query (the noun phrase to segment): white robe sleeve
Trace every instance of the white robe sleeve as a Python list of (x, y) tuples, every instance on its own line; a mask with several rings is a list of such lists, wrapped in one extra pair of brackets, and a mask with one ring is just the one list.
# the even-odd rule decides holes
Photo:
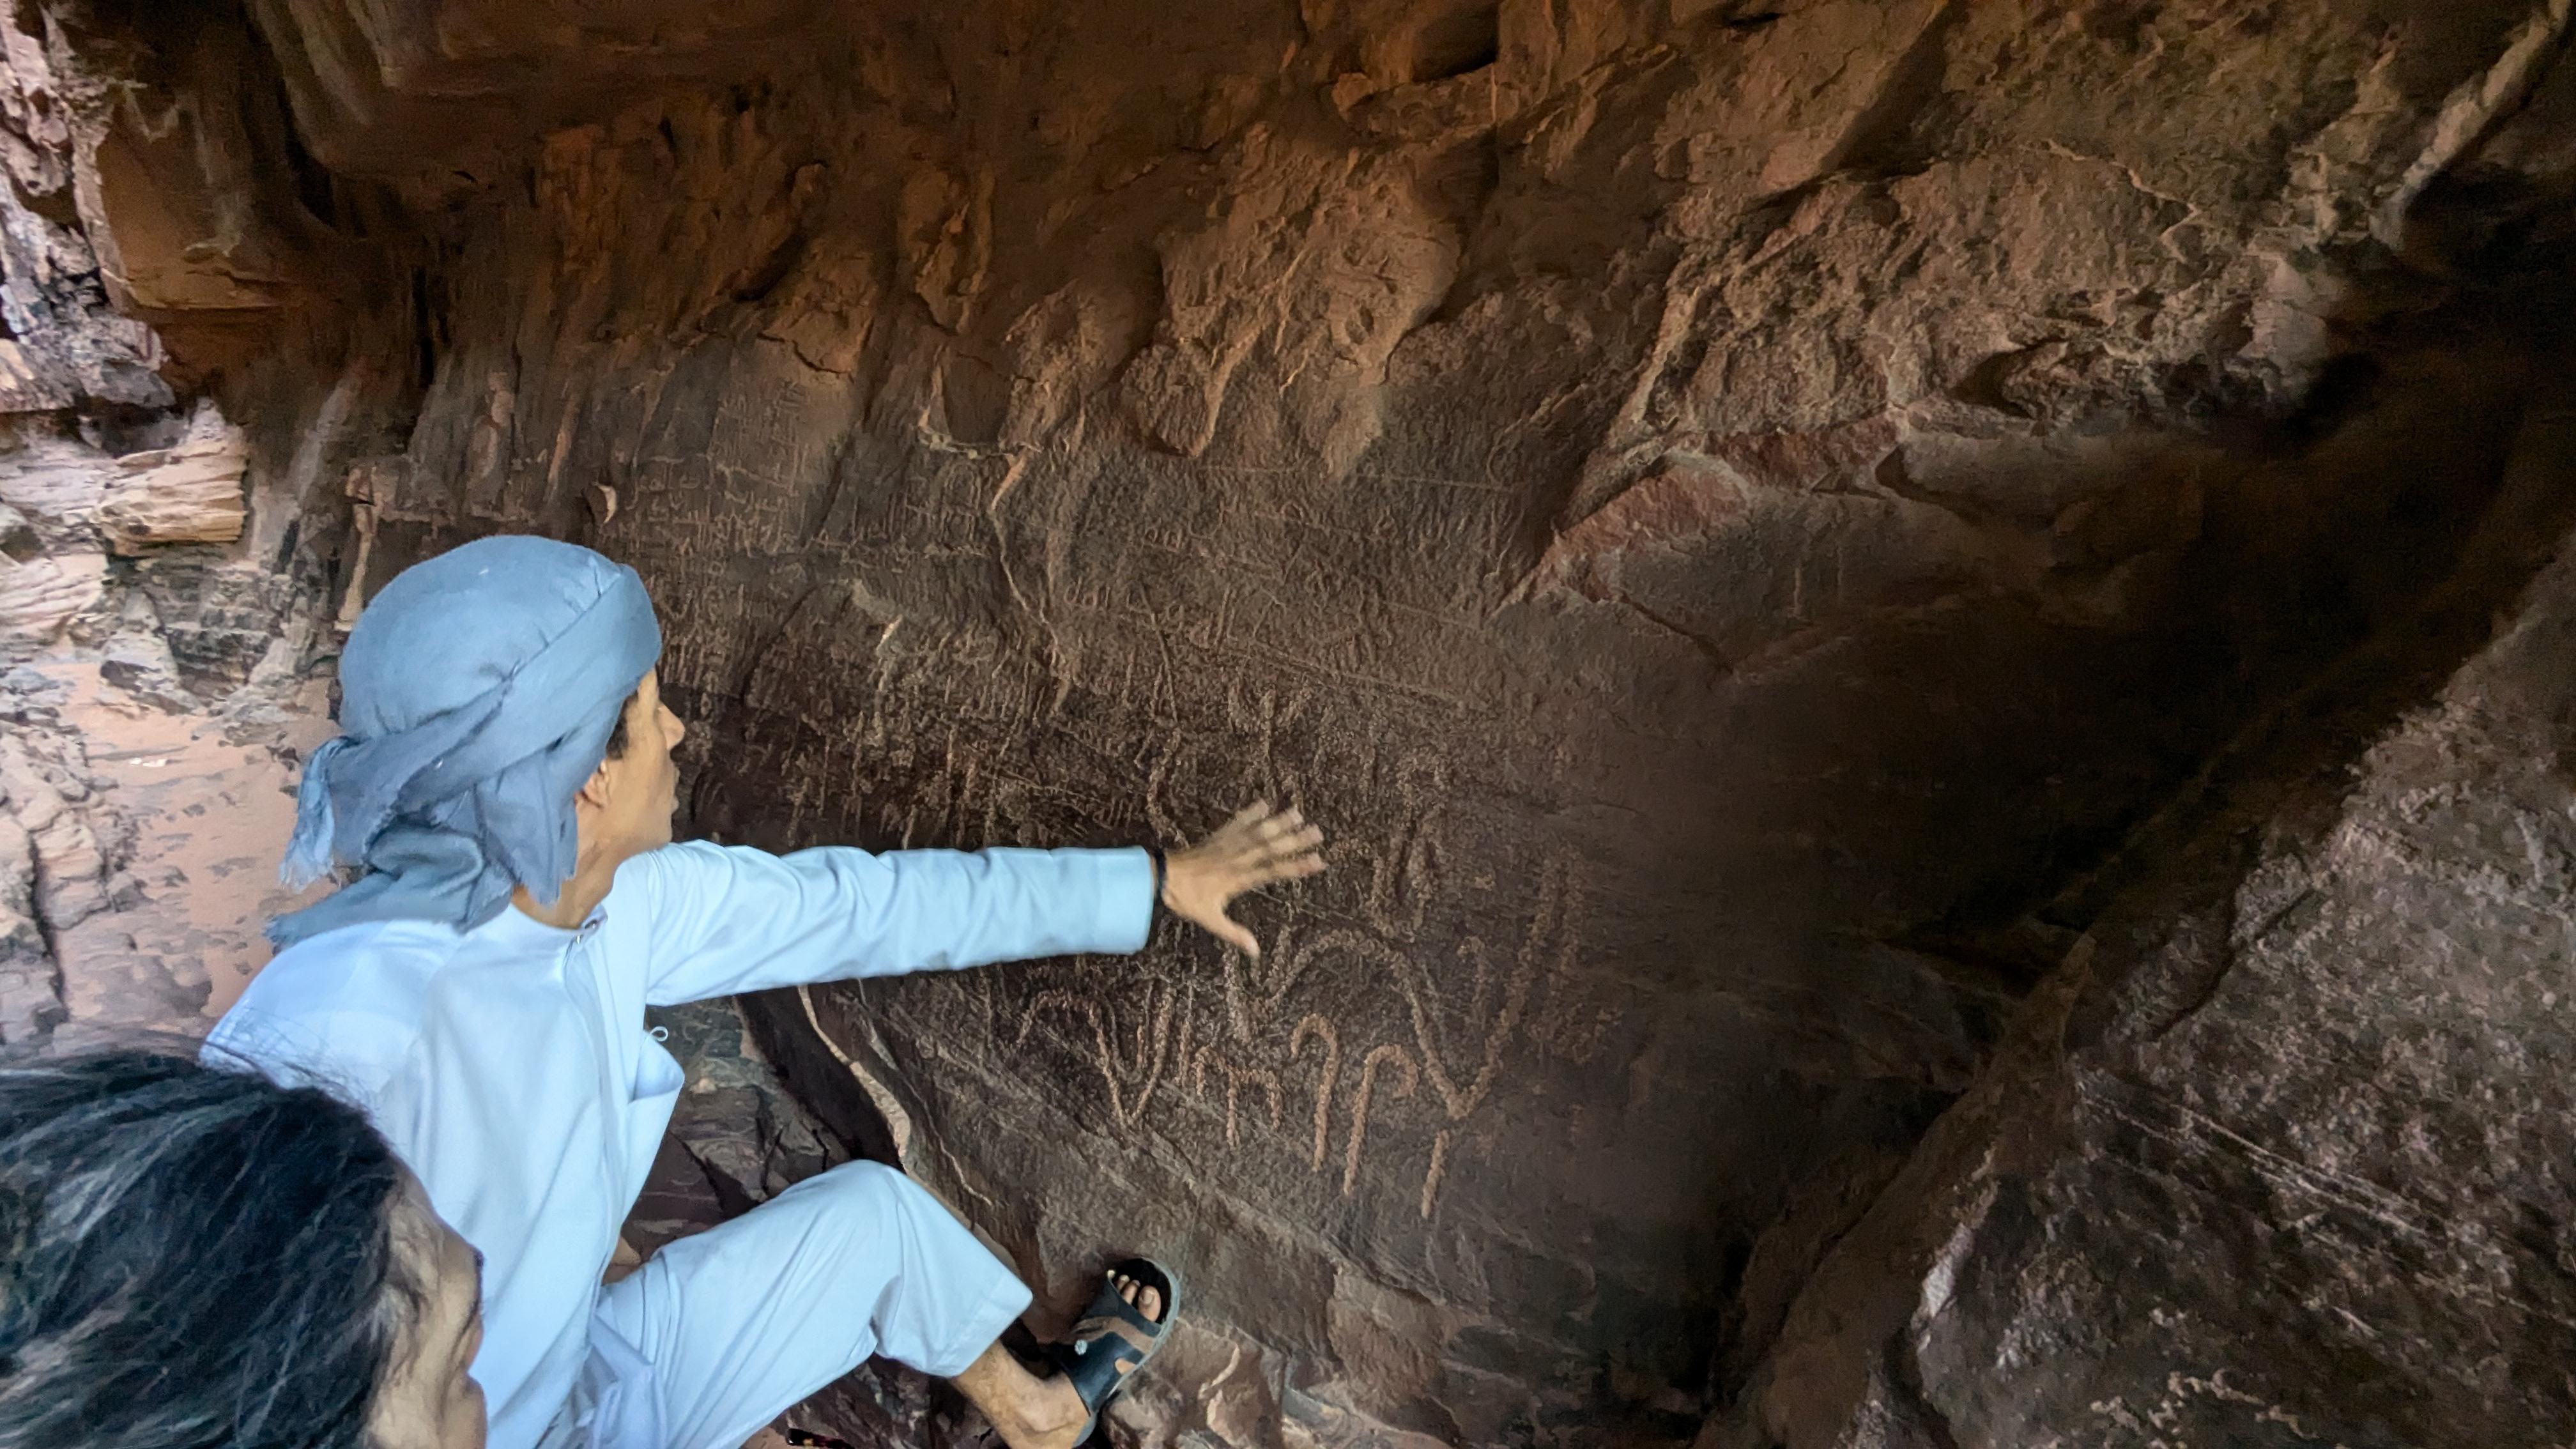
[(609, 907), (646, 910), (651, 946), (646, 1001), (661, 1006), (775, 987), (1078, 953), (1127, 954), (1142, 948), (1152, 919), (1152, 859), (1143, 849), (868, 852), (827, 846), (783, 856), (701, 842), (670, 846), (636, 858), (621, 869)]

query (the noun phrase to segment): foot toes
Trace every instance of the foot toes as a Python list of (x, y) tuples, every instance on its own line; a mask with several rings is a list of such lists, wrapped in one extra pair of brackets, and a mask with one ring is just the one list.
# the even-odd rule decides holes
[(1126, 1303), (1134, 1307), (1146, 1321), (1158, 1324), (1162, 1322), (1165, 1310), (1165, 1301), (1160, 1290), (1141, 1279), (1115, 1270), (1106, 1273), (1108, 1283)]
[(1163, 1315), (1163, 1299), (1160, 1291), (1142, 1280), (1120, 1272), (1112, 1271), (1107, 1275), (1110, 1284), (1124, 1301), (1137, 1309), (1141, 1316), (1150, 1322), (1160, 1323)]

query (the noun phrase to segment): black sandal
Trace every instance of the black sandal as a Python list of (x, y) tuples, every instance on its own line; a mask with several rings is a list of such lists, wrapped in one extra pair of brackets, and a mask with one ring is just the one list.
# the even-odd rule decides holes
[[(1091, 1438), (1103, 1409), (1165, 1343), (1180, 1306), (1178, 1276), (1148, 1259), (1131, 1259), (1114, 1264), (1104, 1275), (1101, 1289), (1067, 1341), (1046, 1345), (1046, 1352), (1080, 1396), (1091, 1416), (1074, 1442), (1078, 1445)], [(1160, 1320), (1148, 1320), (1110, 1281), (1109, 1274), (1123, 1274), (1143, 1288), (1155, 1289), (1162, 1299)]]

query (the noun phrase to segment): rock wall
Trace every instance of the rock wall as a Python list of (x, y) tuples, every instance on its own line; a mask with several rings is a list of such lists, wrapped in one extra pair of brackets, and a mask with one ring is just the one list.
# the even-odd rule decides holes
[[(190, 250), (196, 267), (223, 266), (221, 249), (193, 234), (155, 233), (154, 220), (242, 176), (186, 117), (234, 116), (229, 84), (176, 101), (134, 51), (92, 49), (33, 5), (0, 4), (0, 287), (0, 667), (0, 1043), (19, 1049), (106, 1031), (193, 1030), (232, 998), (267, 954), (259, 926), (287, 897), (274, 886), (275, 836), (292, 822), (293, 749), (322, 737), (329, 702), (306, 676), (319, 606), (311, 564), (279, 557), (278, 469), (262, 467), (264, 487), (245, 489), (255, 448), (210, 399), (189, 397), (191, 370), (140, 315), (160, 293), (139, 279), (164, 269), (152, 243)], [(125, 186), (126, 145), (140, 133), (164, 162), (195, 157), (196, 192)], [(203, 335), (174, 314), (179, 337)]]
[[(2436, 640), (2480, 636), (2483, 646), (2438, 692), (2356, 753), (2340, 730), (2256, 729), (2185, 798), (2197, 828), (2108, 910), (2029, 1004), (1993, 1063), (1801, 1291), (1754, 1392), (1699, 1445), (2100, 1444), (2395, 1445), (2563, 1442), (2571, 1420), (2563, 1365), (2576, 1345), (2576, 1284), (2569, 1227), (2566, 888), (2576, 799), (2565, 742), (2576, 587), (2566, 540), (2542, 521), (2576, 464), (2576, 410), (2561, 402), (2533, 416), (2512, 463), (2508, 500), (2419, 629), (2380, 642), (2319, 679), (2288, 719), (2351, 718), (2446, 651)], [(2498, 605), (2497, 583), (2555, 558), (2519, 605)]]
[[(2244, 1088), (2195, 1112), (2300, 1163), (2314, 1122), (2398, 1124), (2419, 1097), (2357, 1096), (2346, 1118), (2242, 1115), (2305, 1067), (2213, 1045), (2142, 1065), (2044, 1045), (2052, 1011), (2126, 972), (2114, 921), (2185, 921), (2157, 881), (2251, 879), (2204, 853), (2278, 735), (2338, 766), (2441, 686), (2528, 577), (2571, 520), (2562, 454), (2543, 448), (2562, 373), (2575, 80), (2566, 2), (1859, 0), (1232, 0), (1182, 17), (1137, 4), (280, 0), (176, 10), (65, 2), (44, 10), (46, 44), (130, 85), (74, 109), (67, 174), (92, 174), (103, 295), (156, 324), (178, 392), (210, 391), (251, 430), (246, 559), (337, 601), (432, 548), (503, 527), (587, 540), (644, 569), (666, 611), (666, 689), (695, 720), (688, 805), (698, 831), (775, 847), (1177, 841), (1254, 796), (1297, 800), (1335, 834), (1328, 876), (1252, 908), (1261, 962), (1165, 930), (1139, 961), (1059, 961), (749, 1003), (770, 1059), (847, 1149), (897, 1158), (1008, 1252), (1060, 1316), (1106, 1252), (1151, 1250), (1189, 1271), (1191, 1327), (1121, 1420), (1149, 1443), (1781, 1443), (2031, 1443), (2108, 1434), (2097, 1400), (2151, 1423), (2188, 1375), (2358, 1442), (2476, 1442), (2573, 1406), (2534, 1369), (2482, 1413), (2345, 1402), (2351, 1365), (2402, 1377), (2436, 1339), (2351, 1340), (2244, 1378), (2276, 1321), (2188, 1282), (2106, 1271), (2095, 1297), (2047, 1296), (2072, 1252), (2101, 1269), (2162, 1243), (2248, 1245), (2261, 1209), (2182, 1238), (2140, 1209), (2070, 1248), (2027, 1233), (2116, 1195), (2112, 1120), (2065, 1108), (2007, 1194), (1978, 1154), (2062, 1077), (2117, 1068), (2137, 1099)], [(893, 1440), (971, 1431), (916, 1382), (875, 1371), (809, 1410), (837, 1433)], [(1924, 1295), (1953, 1233), (2030, 1295)], [(2135, 1325), (2188, 1294), (2236, 1357), (2195, 1356)], [(2191, 1019), (2244, 1043), (2306, 986), (2247, 1004), (2219, 991)], [(2567, 1269), (2535, 1246), (2490, 1299), (2557, 1303)], [(2400, 1197), (2424, 1162), (2397, 1155), (2335, 1169)], [(2515, 1187), (2547, 1238), (2568, 1204), (2545, 1174)], [(2482, 1037), (2448, 1067), (2510, 1078)], [(2529, 1153), (2569, 1135), (2532, 1113)]]

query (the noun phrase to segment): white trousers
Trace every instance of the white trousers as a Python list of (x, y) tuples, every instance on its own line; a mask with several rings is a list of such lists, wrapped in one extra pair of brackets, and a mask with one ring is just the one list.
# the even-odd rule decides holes
[(857, 1161), (799, 1183), (738, 1219), (666, 1245), (635, 1272), (604, 1290), (595, 1311), (592, 1354), (565, 1428), (585, 1429), (592, 1449), (737, 1449), (780, 1414), (876, 1353), (942, 1378), (962, 1372), (1029, 1305), (1030, 1292), (945, 1206), (905, 1175), (879, 1164)]

